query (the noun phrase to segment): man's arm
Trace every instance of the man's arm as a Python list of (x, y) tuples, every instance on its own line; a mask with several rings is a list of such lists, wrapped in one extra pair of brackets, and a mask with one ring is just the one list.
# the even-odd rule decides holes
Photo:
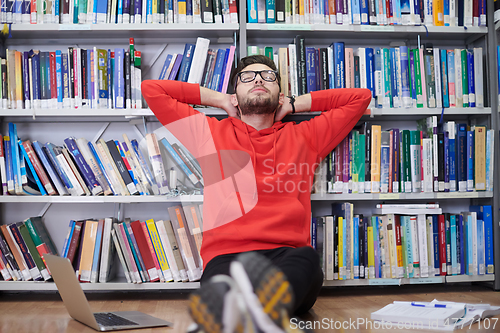
[(351, 88), (347, 89), (334, 89), (312, 92), (310, 96), (311, 100), (310, 111), (326, 111), (310, 120), (301, 123), (297, 126), (304, 132), (309, 139), (310, 146), (317, 151), (319, 158), (323, 158), (340, 143), (340, 142), (352, 129), (358, 121), (368, 106), (372, 98), (371, 91), (367, 89)]
[[(295, 113), (306, 112), (310, 112), (311, 108), (312, 99), (310, 93), (296, 97), (294, 104), (295, 109)], [(279, 121), (283, 119), (287, 115), (292, 113), (293, 109), (289, 98), (285, 97), (283, 104), (276, 114), (275, 121)]]
[(201, 102), (199, 103), (202, 105), (214, 107), (222, 109), (227, 112), (228, 116), (238, 118), (240, 118), (240, 116), (237, 108), (232, 105), (231, 100), (231, 95), (222, 93), (200, 86), (200, 98)]

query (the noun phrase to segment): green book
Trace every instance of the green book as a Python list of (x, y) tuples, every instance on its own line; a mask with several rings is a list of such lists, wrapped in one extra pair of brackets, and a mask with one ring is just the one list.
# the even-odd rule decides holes
[(58, 255), (57, 249), (52, 241), (52, 240), (40, 216), (35, 216), (37, 217), (31, 217), (30, 220), (33, 225), (33, 226), (40, 238), (42, 242), (46, 244), (50, 250), (51, 254)]
[(427, 103), (428, 108), (436, 108), (436, 93), (435, 74), (434, 57), (432, 44), (428, 43), (424, 50), (424, 59), (425, 65), (424, 63), (426, 83)]
[(94, 80), (97, 85), (98, 95), (98, 108), (108, 108), (108, 68), (107, 70), (108, 57), (107, 50), (101, 49), (97, 49), (97, 58), (98, 76)]
[(417, 102), (417, 108), (422, 108), (424, 107), (423, 102), (422, 83), (421, 78), (421, 67), (419, 54), (419, 50), (417, 49), (412, 49), (411, 51), (413, 52), (414, 56), (415, 79), (415, 86)]
[(358, 157), (359, 153), (358, 146), (358, 142), (359, 132), (353, 130), (351, 133), (352, 134), (351, 147), (351, 177), (353, 186), (352, 187), (352, 193), (358, 193), (359, 171)]
[(37, 250), (35, 245), (31, 237), (27, 227), (25, 226), (23, 222), (18, 222), (16, 224), (23, 239), (34, 261), (44, 280), (47, 280), (51, 278), (41, 257)]
[(360, 186), (362, 187), (363, 191), (359, 190), (361, 191), (359, 192), (364, 192), (365, 172), (365, 142), (366, 138), (365, 134), (359, 134), (358, 139), (358, 180), (360, 184), (364, 184)]
[(383, 48), (383, 59), (384, 81), (384, 91), (383, 106), (392, 108), (393, 106), (392, 92), (391, 83), (391, 68), (390, 53), (388, 48)]
[(461, 49), (463, 50), (460, 50), (461, 61), (462, 77), (462, 89), (463, 107), (469, 107), (468, 89), (468, 85), (467, 54), (467, 50), (465, 49)]
[(265, 56), (271, 59), (272, 61), (273, 59), (273, 47), (269, 46), (266, 46), (264, 49)]
[(406, 235), (405, 216), (400, 216), (400, 235), (401, 239), (402, 255), (402, 261), (404, 274), (404, 278), (408, 278), (408, 269), (407, 271), (408, 259), (407, 252)]

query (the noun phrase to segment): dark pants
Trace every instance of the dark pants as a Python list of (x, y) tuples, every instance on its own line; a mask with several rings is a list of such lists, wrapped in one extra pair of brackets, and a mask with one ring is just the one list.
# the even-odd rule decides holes
[[(323, 273), (319, 263), (319, 257), (315, 250), (310, 247), (293, 248), (287, 247), (275, 248), (277, 249), (254, 251), (266, 257), (275, 265), (282, 270), (292, 286), (295, 297), (295, 302), (293, 314), (297, 316), (305, 313), (311, 309), (315, 302), (320, 291), (323, 281)], [(212, 276), (220, 274), (229, 275), (230, 263), (237, 257), (238, 253), (232, 254), (221, 255), (214, 258), (205, 266), (201, 280), (201, 285), (207, 282)]]

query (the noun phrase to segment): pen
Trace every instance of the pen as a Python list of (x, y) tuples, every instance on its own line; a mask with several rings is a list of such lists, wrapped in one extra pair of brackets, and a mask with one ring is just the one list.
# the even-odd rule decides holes
[(444, 304), (421, 304), (413, 302), (411, 302), (412, 307), (413, 306), (420, 307), (429, 307), (442, 308), (446, 308), (446, 305)]

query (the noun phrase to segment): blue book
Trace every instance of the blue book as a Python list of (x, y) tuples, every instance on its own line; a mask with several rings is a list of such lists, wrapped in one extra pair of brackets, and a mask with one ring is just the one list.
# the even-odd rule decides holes
[(317, 218), (313, 217), (312, 216), (311, 223), (311, 247), (315, 250), (317, 250), (317, 227), (316, 222), (317, 224)]
[(230, 49), (228, 48), (226, 48), (223, 62), (223, 66), (221, 72), (221, 78), (220, 78), (218, 86), (216, 90), (219, 92), (221, 92), (224, 81), (227, 65), (228, 65), (227, 62), (230, 51)]
[(56, 146), (54, 144), (50, 143), (46, 143), (44, 148), (45, 148), (46, 155), (47, 155), (53, 166), (67, 190), (71, 191), (73, 187), (71, 182), (66, 174), (60, 165), (56, 158), (57, 154), (55, 150)]
[(461, 214), (458, 215), (457, 228), (457, 254), (458, 270), (458, 274), (462, 275), (465, 274), (465, 256), (464, 239), (465, 225), (464, 216)]
[(449, 140), (449, 133), (450, 132), (446, 131), (442, 134), (444, 134), (444, 191), (449, 193), (450, 189), (450, 182), (449, 178), (450, 170), (450, 162), (449, 164), (450, 159)]
[(104, 219), (102, 219), (98, 222), (98, 226), (96, 236), (93, 256), (92, 263), (90, 282), (96, 283), (98, 280), (99, 269), (98, 268), (100, 264), (100, 256), (102, 240), (103, 228), (104, 223)]
[(458, 273), (457, 258), (457, 223), (456, 218), (457, 216), (452, 214), (450, 217), (450, 239), (451, 253), (451, 257), (452, 275), (457, 275)]
[(62, 61), (62, 53), (60, 50), (56, 50), (56, 73), (57, 93), (57, 97), (58, 107), (62, 109), (63, 103), (63, 92)]
[(149, 23), (153, 23), (152, 20), (152, 0), (144, 0), (142, 1), (146, 1), (146, 9), (145, 18), (143, 18), (143, 22)]
[(131, 141), (131, 143), (133, 150), (136, 155), (145, 174), (153, 190), (154, 195), (159, 193), (157, 184), (156, 183), (150, 168), (143, 154), (139, 147), (139, 145), (135, 139)]
[(86, 185), (89, 190), (93, 195), (97, 195), (102, 194), (103, 191), (101, 185), (97, 181), (91, 169), (86, 161), (77, 145), (76, 141), (73, 137), (69, 137), (63, 140), (69, 152), (75, 161), (76, 166), (77, 166)]
[(467, 76), (468, 80), (469, 102), (469, 107), (474, 107), (476, 106), (475, 97), (475, 85), (474, 64), (474, 59), (473, 50), (466, 49), (467, 57), (467, 70), (468, 74)]
[(75, 221), (74, 220), (70, 220), (69, 227), (69, 231), (64, 243), (61, 253), (61, 257), (62, 257), (66, 258), (68, 252), (71, 239), (73, 234), (75, 223)]
[(447, 55), (448, 77), (448, 81), (450, 89), (448, 90), (449, 96), (449, 103), (450, 107), (455, 106), (456, 106), (455, 79), (455, 65), (454, 54), (453, 50), (449, 50), (448, 52), (447, 50)]
[(457, 132), (456, 155), (456, 174), (458, 186), (458, 191), (463, 192), (467, 191), (467, 125), (463, 123), (457, 125)]
[(181, 157), (168, 141), (164, 138), (160, 140), (160, 142), (165, 147), (167, 151), (174, 161), (176, 165), (180, 168), (190, 181), (194, 184), (198, 183), (198, 179), (196, 177), (193, 173), (184, 162)]
[(381, 131), (381, 144), (380, 171), (380, 191), (387, 194), (389, 185), (389, 175), (390, 169), (389, 171), (390, 149), (390, 131)]
[(353, 217), (353, 223), (351, 227), (353, 228), (353, 251), (353, 260), (354, 274), (353, 272), (354, 279), (359, 279), (359, 274), (360, 276), (359, 269), (360, 262), (359, 257), (360, 253), (359, 252), (359, 217)]
[(492, 207), (493, 206), (489, 205), (482, 206), (483, 210), (484, 232), (485, 242), (484, 240), (485, 254), (485, 274), (494, 274), (494, 259), (493, 236), (493, 222)]
[(403, 107), (407, 108), (411, 107), (411, 95), (410, 90), (409, 71), (409, 67), (408, 46), (399, 46), (400, 54), (401, 80), (402, 92), (401, 101)]
[(224, 49), (218, 49), (217, 54), (214, 71), (211, 84), (210, 83), (209, 89), (216, 90), (221, 80), (222, 73), (223, 63), (225, 56), (226, 50)]
[(10, 123), (8, 125), (9, 129), (9, 133), (11, 145), (12, 168), (14, 177), (14, 188), (16, 194), (22, 194), (22, 189), (23, 183), (21, 173), (21, 166), (19, 150), (17, 142), (18, 140), (16, 124)]
[(21, 53), (22, 68), (23, 88), (24, 88), (23, 92), (25, 104), (24, 108), (28, 109), (31, 108), (31, 99), (29, 87), (29, 65), (28, 67), (29, 52), (26, 51)]
[(360, 1), (358, 0), (354, 1), (351, 1), (351, 5), (350, 9), (351, 13), (351, 19), (353, 24), (360, 24), (361, 22), (361, 18), (360, 16), (361, 12), (360, 5)]
[(375, 74), (375, 78), (374, 85), (375, 83), (376, 105), (377, 108), (383, 108), (383, 100), (384, 88), (385, 84), (383, 76), (383, 54), (382, 50), (377, 46), (374, 50), (374, 61), (375, 65), (374, 70)]
[(100, 159), (98, 154), (92, 142), (89, 141), (87, 144), (89, 147), (93, 155), (107, 182), (109, 186), (115, 195), (117, 195), (118, 194), (113, 187), (112, 183), (101, 160)]
[[(32, 164), (24, 147), (22, 144), (21, 140), (18, 140), (18, 145), (21, 151), (23, 157), (28, 166), (32, 176), (38, 188), (34, 189), (39, 191), (41, 195), (47, 195), (47, 193), (40, 180), (33, 165)], [(26, 192), (24, 193), (30, 193), (28, 192), (24, 191)]]
[(69, 68), (68, 57), (67, 53), (62, 53), (62, 75), (63, 97), (63, 107), (69, 107), (70, 105), (70, 91), (69, 72)]
[(409, 55), (409, 71), (410, 85), (411, 91), (412, 107), (415, 108), (417, 107), (416, 85), (415, 70), (415, 63), (414, 54), (415, 53), (410, 50)]
[(43, 165), (49, 176), (56, 188), (59, 195), (67, 195), (68, 193), (61, 180), (57, 172), (43, 150), (43, 146), (37, 141), (32, 141), (32, 145), (39, 159)]
[(474, 149), (474, 131), (467, 131), (467, 140), (466, 144), (467, 162), (466, 168), (467, 182), (467, 191), (473, 191), (474, 189), (474, 156), (475, 158)]
[(476, 238), (477, 246), (477, 267), (474, 267), (474, 271), (479, 275), (484, 275), (485, 272), (484, 265), (484, 222), (482, 219), (478, 219), (477, 222), (477, 240)]
[(175, 80), (179, 71), (180, 66), (182, 61), (183, 56), (181, 54), (177, 54), (174, 64), (168, 78), (168, 80)]
[[(449, 0), (447, 1), (443, 1), (443, 13), (444, 17), (449, 17), (448, 22), (445, 18), (444, 22), (444, 26), (450, 26), (450, 5)], [(455, 15), (455, 13), (452, 14)]]
[[(135, 0), (134, 3), (134, 17), (133, 22), (136, 23), (143, 23), (146, 21), (144, 20), (143, 22), (142, 13), (142, 1), (147, 1), (145, 0)], [(103, 12), (106, 13), (106, 12), (107, 11)], [(102, 0), (98, 0), (100, 1)], [(107, 3), (106, 1), (105, 3)]]
[(166, 58), (162, 69), (159, 76), (158, 80), (164, 80), (169, 66), (172, 59), (172, 54), (168, 54)]
[(247, 14), (248, 23), (258, 23), (258, 17), (257, 4), (257, 0), (247, 0)]
[(373, 241), (374, 245), (374, 255), (375, 277), (380, 279), (381, 275), (380, 258), (379, 237), (378, 217), (376, 216), (372, 216)]
[(29, 56), (31, 57), (32, 61), (32, 74), (33, 96), (33, 100), (34, 106), (35, 104), (38, 109), (40, 106), (41, 95), (40, 86), (40, 56), (39, 51), (35, 51), (31, 50), (29, 52)]
[(368, 0), (360, 0), (360, 6), (361, 24), (364, 25), (368, 25), (370, 24), (369, 19), (369, 15)]
[(335, 88), (345, 88), (345, 64), (344, 43), (342, 42), (333, 42), (334, 62), (334, 72), (335, 84)]
[(372, 97), (375, 97), (374, 75), (375, 71), (374, 64), (374, 52), (373, 48), (365, 48), (366, 68), (366, 73), (367, 89), (371, 90), (372, 92)]
[(440, 67), (441, 77), (442, 89), (443, 107), (447, 108), (450, 107), (449, 100), (448, 72), (447, 59), (447, 52), (445, 49), (441, 49), (440, 52)]
[(107, 79), (108, 87), (107, 85), (108, 91), (108, 107), (111, 108), (113, 107), (113, 67), (112, 62), (113, 62), (110, 49), (108, 49), (107, 54)]
[(311, 47), (306, 47), (306, 66), (307, 88), (307, 93), (318, 90), (317, 89), (316, 67), (317, 68), (318, 68), (318, 64), (316, 62), (316, 55), (315, 48)]
[(50, 52), (43, 52), (46, 53), (45, 59), (46, 69), (46, 79), (47, 103), (51, 104), (50, 103), (52, 91), (51, 93), (51, 78), (50, 80), (52, 73), (51, 75), (50, 60)]
[(127, 160), (125, 154), (125, 152), (121, 144), (118, 140), (114, 140), (115, 144), (120, 155), (129, 174), (131, 179), (136, 187), (136, 188), (140, 195), (144, 195), (146, 194), (142, 192), (138, 186), (138, 181), (136, 176), (134, 176), (134, 173), (132, 169), (130, 168), (129, 170), (129, 166), (131, 165), (127, 165)]
[[(275, 0), (266, 0), (266, 4), (265, 8), (266, 12), (266, 23), (275, 23), (275, 6), (276, 8)], [(269, 14), (273, 13), (272, 14), (272, 15)]]
[(8, 135), (3, 137), (4, 146), (4, 150), (6, 169), (7, 188), (9, 193), (11, 194), (15, 194), (14, 189), (14, 177), (12, 158), (12, 152), (10, 136)]
[(399, 107), (399, 104), (400, 96), (398, 96), (398, 84), (399, 84), (398, 80), (399, 80), (398, 76), (396, 72), (396, 50), (395, 48), (391, 48), (389, 49), (390, 63), (390, 69), (389, 67), (391, 82), (391, 88), (392, 98), (390, 102), (391, 102), (391, 107)]
[(115, 48), (115, 67), (113, 83), (114, 83), (114, 108), (119, 109), (123, 109), (125, 106), (125, 99), (124, 74), (123, 70), (124, 66), (124, 49), (120, 48)]
[[(415, 17), (416, 25), (420, 25), (422, 22), (420, 18), (420, 2), (418, 1), (414, 1), (414, 13)], [(385, 14), (385, 9), (384, 12)], [(385, 2), (384, 3), (385, 5)], [(423, 8), (422, 9), (423, 11)]]
[(471, 214), (467, 214), (466, 229), (465, 243), (467, 252), (466, 253), (466, 260), (465, 267), (467, 276), (468, 275), (473, 275), (472, 265), (473, 259), (473, 241), (472, 236), (473, 224), (473, 220), (476, 219), (472, 217), (473, 214), (477, 216), (476, 214), (472, 212)]
[(195, 44), (191, 44), (189, 43), (185, 45), (182, 61), (179, 72), (179, 78), (178, 80), (183, 82), (187, 82), (191, 65), (193, 55), (195, 47)]

